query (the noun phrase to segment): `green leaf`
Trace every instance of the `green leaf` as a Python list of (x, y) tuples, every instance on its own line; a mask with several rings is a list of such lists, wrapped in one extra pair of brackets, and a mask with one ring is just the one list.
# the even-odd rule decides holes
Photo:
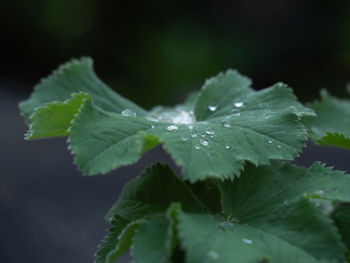
[(327, 145), (340, 147), (350, 149), (350, 100), (346, 99), (339, 99), (330, 95), (325, 91), (325, 90), (321, 90), (321, 100), (307, 105), (314, 110), (317, 114), (317, 118), (305, 118), (304, 123), (310, 130), (310, 136), (313, 141), (322, 145)]
[[(269, 88), (256, 92), (250, 88), (251, 81), (234, 71), (230, 70), (206, 81), (201, 91), (190, 96), (184, 103), (173, 108), (165, 107), (156, 107), (149, 113), (117, 94), (100, 81), (94, 73), (91, 59), (74, 60), (62, 66), (49, 77), (37, 85), (30, 99), (20, 104), (23, 114), (31, 126), (28, 138), (38, 138), (70, 135), (70, 148), (76, 156), (75, 160), (79, 168), (85, 174), (105, 173), (113, 169), (136, 162), (144, 153), (156, 145), (161, 143), (166, 151), (170, 153), (177, 164), (181, 166), (185, 178), (192, 182), (203, 180), (209, 176), (221, 179), (231, 178), (239, 175), (245, 161), (260, 165), (269, 164), (270, 159), (282, 159), (291, 160), (298, 154), (306, 138), (306, 131), (299, 121), (301, 117), (312, 116), (313, 112), (300, 104), (287, 86), (283, 84), (277, 84)], [(75, 93), (91, 95), (92, 100), (85, 98), (78, 99)]]
[(182, 204), (185, 211), (192, 211), (197, 213), (210, 211), (201, 201), (181, 179), (174, 174), (168, 166), (159, 164), (157, 164), (148, 169), (138, 177), (127, 184), (126, 184), (118, 201), (110, 210), (106, 217), (109, 218), (114, 215), (117, 214), (131, 221), (141, 218), (152, 218), (157, 216), (164, 215), (168, 208), (172, 202), (178, 202)]
[[(284, 86), (279, 84), (262, 91), (256, 92), (247, 87), (234, 86), (225, 80), (238, 77), (237, 73), (229, 71), (224, 75), (219, 75), (216, 94), (229, 99), (222, 102), (217, 101), (215, 112), (208, 109), (210, 104), (205, 101), (214, 85), (204, 86), (196, 101), (188, 104), (194, 106), (192, 110), (187, 107), (178, 106), (172, 109), (158, 107), (152, 110), (146, 118), (129, 111), (123, 114), (115, 114), (102, 111), (88, 102), (82, 108), (71, 129), (70, 147), (76, 155), (76, 161), (78, 168), (86, 174), (104, 173), (123, 165), (131, 164), (139, 159), (142, 154), (159, 143), (163, 144), (164, 149), (170, 153), (176, 162), (182, 167), (184, 177), (192, 182), (204, 179), (209, 176), (220, 178), (232, 178), (240, 173), (244, 160), (248, 160), (257, 165), (269, 164), (270, 159), (291, 159), (297, 155), (304, 143), (306, 132), (298, 120), (301, 116), (313, 114), (297, 102), (291, 91)], [(235, 100), (237, 96), (245, 103), (237, 106)], [(201, 121), (195, 119), (193, 109)], [(239, 93), (226, 91), (238, 89)]]
[(32, 139), (52, 137), (63, 136), (69, 135), (69, 130), (71, 123), (82, 106), (86, 100), (91, 100), (91, 97), (86, 93), (73, 93), (70, 99), (63, 102), (48, 103), (43, 106), (38, 107), (33, 115), (30, 116), (29, 121), (31, 124), (30, 129), (26, 135), (26, 139)]
[(135, 263), (152, 263), (156, 262), (163, 263), (170, 263), (171, 251), (167, 250), (166, 243), (169, 237), (168, 236), (169, 225), (167, 221), (162, 218), (155, 219), (149, 220), (142, 224), (137, 230), (134, 237), (133, 242), (133, 247), (132, 251), (133, 259)]
[(224, 213), (240, 220), (245, 220), (266, 214), (280, 207), (283, 207), (296, 201), (301, 197), (307, 197), (313, 199), (320, 199), (332, 201), (337, 201), (350, 202), (350, 191), (348, 191), (350, 184), (350, 175), (344, 173), (340, 171), (334, 171), (317, 162), (308, 169), (291, 165), (286, 163), (282, 164), (274, 161), (271, 166), (255, 167), (247, 164), (244, 174), (237, 180), (233, 182), (226, 182), (222, 184), (223, 200), (223, 207)]
[(218, 262), (222, 263), (237, 262), (243, 263), (247, 262), (279, 262), (283, 263), (326, 262), (344, 262), (342, 255), (343, 249), (336, 231), (327, 218), (323, 217), (307, 200), (300, 200), (295, 206), (279, 211), (272, 216), (260, 220), (259, 225), (241, 224), (225, 221), (218, 217), (202, 214), (190, 214), (179, 211), (179, 217), (178, 230), (181, 243), (186, 253), (186, 262), (196, 263), (207, 262)]
[[(213, 180), (202, 181), (190, 186), (174, 175), (168, 167), (158, 164), (148, 169), (139, 177), (128, 184), (116, 205), (111, 210), (108, 216), (119, 215), (131, 222), (141, 222), (133, 240), (133, 253), (135, 262), (172, 262), (175, 254), (179, 256), (177, 260), (182, 261), (182, 255), (179, 251), (178, 246), (185, 251), (185, 260), (192, 263), (201, 262), (277, 262), (281, 263), (328, 262), (338, 263), (345, 262), (345, 248), (343, 241), (347, 244), (347, 210), (340, 210), (339, 202), (350, 205), (350, 175), (324, 167), (321, 163), (316, 163), (308, 169), (275, 161), (271, 165), (258, 167), (248, 164), (240, 177), (233, 181), (219, 182), (219, 193), (217, 182)], [(213, 200), (222, 199), (222, 205), (216, 206), (217, 202), (209, 202), (209, 196), (214, 193)], [(331, 209), (326, 212), (322, 206), (322, 201), (329, 202)], [(335, 226), (331, 218), (334, 218), (340, 231)], [(215, 208), (210, 208), (209, 203)]]
[(129, 223), (128, 221), (117, 215), (112, 218), (111, 223), (113, 227), (109, 229), (109, 234), (106, 236), (95, 255), (96, 256), (95, 263), (114, 263), (116, 259), (129, 249), (132, 243), (132, 239), (134, 235), (137, 228), (138, 228), (142, 221), (136, 221)]
[(350, 259), (350, 204), (346, 203), (339, 206), (339, 208), (333, 213), (332, 217), (335, 221), (336, 226), (337, 226), (342, 237), (342, 239), (347, 249), (347, 256), (349, 261)]
[(115, 112), (120, 112), (126, 108), (131, 109), (139, 115), (145, 115), (146, 113), (143, 109), (122, 97), (107, 86), (97, 77), (93, 69), (93, 61), (89, 58), (83, 58), (79, 60), (74, 59), (71, 61), (62, 65), (47, 78), (43, 79), (40, 84), (36, 85), (30, 99), (29, 99), (19, 104), (25, 119), (30, 123), (29, 117), (35, 112), (36, 108), (52, 102), (60, 101), (62, 102), (70, 98), (73, 93), (84, 92), (88, 93), (92, 98), (96, 106), (103, 110)]

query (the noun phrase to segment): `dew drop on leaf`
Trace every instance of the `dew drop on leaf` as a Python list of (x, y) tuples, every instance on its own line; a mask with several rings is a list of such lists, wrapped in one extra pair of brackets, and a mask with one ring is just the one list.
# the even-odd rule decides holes
[(242, 102), (235, 102), (234, 105), (236, 108), (240, 108), (245, 104)]
[(217, 109), (217, 106), (213, 104), (210, 104), (208, 107), (209, 110), (213, 112), (214, 111)]
[(268, 140), (268, 143), (271, 144), (272, 144), (272, 140)]
[(154, 129), (155, 127), (155, 125), (152, 125), (151, 128)]
[(200, 142), (200, 144), (204, 146), (208, 146), (209, 143), (208, 140), (204, 139), (201, 139)]
[(225, 146), (226, 149), (229, 149), (230, 147), (227, 143)]
[(178, 130), (178, 127), (175, 125), (169, 125), (168, 127), (167, 125), (167, 130), (170, 131)]
[(197, 144), (193, 147), (198, 150), (200, 149), (200, 146)]
[(231, 127), (230, 123), (229, 123), (225, 120), (223, 120), (222, 123), (224, 127), (229, 128)]
[(280, 149), (283, 147), (281, 145), (277, 145), (277, 148)]
[(219, 259), (219, 255), (214, 251), (213, 250), (209, 250), (208, 253), (208, 257), (214, 260), (218, 260)]
[(122, 111), (122, 115), (125, 117), (130, 117), (134, 118), (136, 117), (136, 113), (129, 109), (125, 109)]
[(192, 139), (193, 138), (197, 137), (197, 134), (196, 133), (192, 131), (191, 134)]
[(188, 139), (188, 137), (184, 135), (181, 136), (181, 141), (187, 141)]
[(252, 244), (253, 242), (254, 241), (244, 238), (243, 237), (242, 241), (247, 244)]
[(214, 135), (215, 133), (215, 131), (211, 128), (207, 128), (206, 133), (209, 135)]
[(324, 190), (320, 189), (319, 189), (314, 192), (319, 195), (320, 195), (324, 194)]

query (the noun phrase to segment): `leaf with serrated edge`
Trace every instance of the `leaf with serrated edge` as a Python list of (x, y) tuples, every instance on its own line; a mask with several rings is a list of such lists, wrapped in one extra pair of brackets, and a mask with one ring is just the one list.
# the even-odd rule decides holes
[(132, 241), (134, 235), (136, 230), (143, 221), (141, 220), (136, 221), (129, 223), (128, 221), (117, 215), (112, 218), (111, 223), (113, 227), (109, 229), (109, 232), (103, 241), (95, 255), (96, 256), (95, 263), (114, 263), (117, 258), (119, 257), (130, 248)]
[(181, 179), (175, 175), (167, 165), (157, 164), (149, 168), (138, 177), (126, 184), (117, 203), (110, 210), (106, 217), (110, 219), (113, 215), (117, 214), (130, 221), (139, 219), (140, 218), (149, 218), (161, 215), (165, 213), (172, 202), (178, 202), (182, 204), (185, 211), (192, 211), (197, 213), (210, 211)]
[(70, 129), (72, 120), (73, 120), (86, 100), (92, 99), (87, 93), (80, 93), (73, 93), (70, 99), (63, 102), (58, 102), (48, 103), (43, 106), (36, 108), (34, 114), (30, 116), (30, 128), (26, 135), (26, 139), (33, 139), (53, 137), (64, 136), (69, 135), (69, 129)]
[[(23, 113), (26, 118), (34, 112), (36, 123), (44, 123), (46, 118), (40, 119), (41, 113), (34, 110), (39, 106), (43, 106), (50, 101), (66, 101), (72, 92), (87, 92), (93, 100), (85, 103), (71, 121), (70, 134), (70, 148), (75, 155), (78, 167), (85, 174), (105, 173), (113, 169), (136, 162), (149, 149), (160, 143), (164, 148), (182, 168), (184, 177), (192, 182), (203, 180), (208, 176), (233, 179), (235, 175), (239, 175), (245, 161), (260, 165), (268, 164), (271, 159), (282, 159), (291, 160), (298, 154), (306, 138), (306, 131), (299, 121), (301, 117), (314, 115), (311, 110), (302, 106), (285, 84), (280, 83), (261, 91), (255, 91), (250, 88), (251, 81), (232, 70), (206, 81), (201, 91), (191, 96), (184, 104), (173, 108), (155, 107), (152, 111), (147, 112), (113, 92), (95, 76), (90, 58), (67, 63), (36, 87), (35, 91), (30, 99), (20, 104)], [(52, 116), (60, 115), (62, 109), (69, 107), (63, 103), (55, 102), (56, 106), (50, 105)], [(49, 135), (37, 125), (36, 133)], [(54, 129), (56, 124), (49, 123)], [(58, 133), (64, 135), (67, 131)]]
[(191, 214), (179, 211), (178, 226), (179, 236), (181, 244), (186, 253), (186, 262), (196, 263), (209, 262), (216, 262), (225, 263), (238, 262), (242, 263), (259, 262), (299, 263), (334, 262), (344, 262), (342, 255), (344, 249), (335, 228), (329, 219), (325, 217), (308, 201), (304, 199), (299, 201), (293, 206), (261, 219), (260, 223), (256, 225), (226, 221), (218, 217), (201, 214)]
[(321, 145), (327, 145), (340, 147), (350, 149), (350, 99), (340, 99), (330, 95), (326, 90), (321, 90), (321, 100), (309, 104), (308, 106), (314, 110), (317, 114), (317, 118), (305, 118), (303, 122), (307, 128), (308, 127), (310, 131), (310, 136), (313, 141)]
[(62, 102), (68, 99), (73, 93), (84, 92), (88, 93), (92, 98), (96, 106), (103, 110), (115, 112), (120, 112), (126, 108), (131, 109), (139, 115), (145, 115), (147, 112), (135, 104), (127, 100), (112, 90), (97, 77), (93, 69), (93, 61), (89, 58), (83, 58), (78, 60), (74, 59), (69, 62), (62, 65), (48, 77), (42, 80), (39, 84), (35, 86), (34, 91), (29, 99), (20, 103), (20, 108), (25, 119), (30, 123), (29, 117), (34, 113), (36, 108), (55, 101), (60, 101)]

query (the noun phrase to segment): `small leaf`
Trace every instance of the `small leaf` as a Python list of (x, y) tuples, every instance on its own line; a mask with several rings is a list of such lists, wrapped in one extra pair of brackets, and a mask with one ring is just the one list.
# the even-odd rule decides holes
[(114, 215), (117, 214), (131, 221), (141, 218), (150, 218), (161, 215), (163, 216), (172, 202), (178, 202), (182, 204), (185, 211), (202, 212), (208, 212), (210, 211), (191, 190), (181, 179), (174, 175), (170, 168), (165, 165), (157, 164), (148, 169), (138, 177), (130, 182), (125, 186), (117, 203), (110, 210), (106, 217), (109, 218)]
[(29, 119), (31, 124), (30, 129), (26, 135), (26, 139), (32, 139), (52, 137), (63, 136), (69, 135), (69, 129), (73, 120), (80, 109), (86, 100), (91, 100), (91, 97), (86, 93), (73, 93), (70, 99), (63, 102), (48, 103), (44, 106), (37, 107), (34, 113)]
[(112, 218), (111, 223), (113, 226), (109, 231), (110, 233), (106, 236), (95, 255), (96, 256), (95, 263), (114, 263), (116, 259), (122, 255), (122, 254), (128, 250), (131, 245), (133, 236), (134, 236), (136, 229), (140, 226), (141, 221), (135, 221), (128, 224), (128, 221), (117, 215)]
[(346, 99), (339, 99), (330, 95), (324, 90), (322, 90), (321, 95), (321, 101), (317, 101), (308, 105), (311, 108), (317, 113), (317, 118), (305, 118), (303, 122), (310, 129), (311, 133), (311, 138), (313, 141), (322, 145), (327, 145), (340, 147), (350, 149), (350, 100)]

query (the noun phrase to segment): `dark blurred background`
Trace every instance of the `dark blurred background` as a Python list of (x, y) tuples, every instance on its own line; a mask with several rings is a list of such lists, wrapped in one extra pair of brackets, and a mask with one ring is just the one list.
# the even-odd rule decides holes
[[(303, 1), (293, 0), (241, 1), (185, 0), (116, 1), (70, 0), (0, 0), (0, 117), (1, 122), (0, 137), (0, 203), (1, 243), (0, 262), (66, 262), (92, 262), (95, 248), (104, 235), (107, 225), (103, 220), (104, 215), (117, 198), (124, 183), (157, 160), (169, 163), (175, 168), (170, 159), (160, 148), (150, 151), (137, 165), (119, 169), (105, 176), (83, 177), (75, 170), (64, 139), (24, 142), (23, 137), (26, 128), (19, 114), (17, 102), (28, 97), (34, 85), (59, 65), (73, 57), (90, 56), (94, 59), (96, 72), (107, 83), (121, 94), (148, 109), (157, 104), (173, 104), (181, 102), (189, 91), (200, 88), (205, 79), (229, 68), (237, 69), (254, 80), (254, 87), (258, 90), (281, 80), (293, 87), (297, 96), (304, 102), (316, 99), (320, 88), (327, 87), (334, 95), (345, 96), (345, 85), (350, 79), (350, 1)], [(309, 166), (314, 160), (321, 160), (340, 169), (350, 171), (348, 152), (328, 147), (319, 147), (311, 145), (296, 162)]]

